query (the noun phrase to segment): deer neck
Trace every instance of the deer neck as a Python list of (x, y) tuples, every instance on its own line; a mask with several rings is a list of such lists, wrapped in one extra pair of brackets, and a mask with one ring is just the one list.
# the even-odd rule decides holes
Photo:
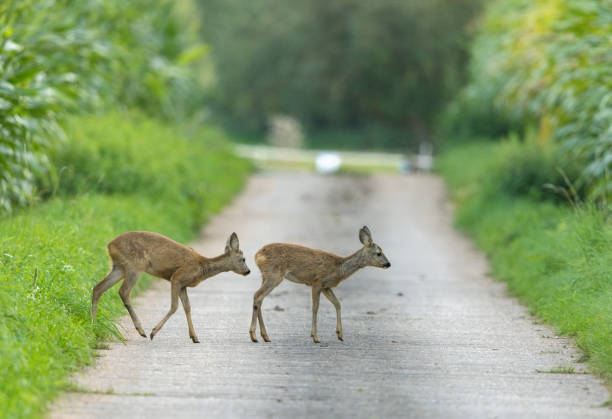
[(351, 255), (344, 258), (340, 266), (340, 270), (341, 278), (344, 279), (348, 277), (358, 270), (366, 266), (365, 254), (364, 253), (364, 247)]
[(228, 255), (224, 254), (213, 258), (203, 258), (201, 265), (203, 272), (204, 277), (210, 277), (218, 274), (222, 272), (226, 272), (230, 270), (230, 265)]

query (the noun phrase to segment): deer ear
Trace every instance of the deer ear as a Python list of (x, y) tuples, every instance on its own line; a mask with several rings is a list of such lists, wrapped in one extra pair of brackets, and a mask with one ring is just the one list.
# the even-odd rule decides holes
[(225, 252), (228, 253), (233, 250), (234, 251), (240, 250), (239, 249), (239, 241), (237, 236), (235, 232), (231, 234), (226, 243)]
[(359, 238), (362, 244), (366, 246), (371, 246), (372, 244), (372, 239), (370, 231), (368, 227), (366, 226), (365, 226), (360, 229), (359, 234)]

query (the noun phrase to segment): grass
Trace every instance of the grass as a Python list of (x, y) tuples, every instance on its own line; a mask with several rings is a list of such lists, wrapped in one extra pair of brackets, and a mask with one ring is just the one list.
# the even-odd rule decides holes
[[(0, 369), (3, 373), (0, 379), (0, 417), (41, 417), (49, 401), (66, 387), (68, 373), (91, 362), (101, 340), (120, 336), (112, 319), (126, 311), (114, 292), (107, 293), (101, 300), (98, 320), (93, 324), (90, 317), (91, 288), (108, 272), (109, 264), (105, 249), (106, 243), (122, 232), (139, 229), (156, 231), (183, 242), (193, 237), (197, 228), (210, 213), (219, 210), (242, 186), (250, 165), (232, 155), (225, 141), (215, 131), (206, 131), (193, 138), (184, 138), (178, 129), (152, 122), (140, 116), (107, 115), (76, 119), (69, 124), (69, 140), (52, 160), (58, 169), (58, 176), (40, 182), (50, 196), (48, 200), (0, 222)], [(136, 293), (147, 286), (148, 278), (137, 283)]]
[(539, 373), (556, 374), (572, 374), (576, 373), (574, 367), (568, 366), (557, 366), (559, 367), (554, 367), (547, 370), (537, 370), (535, 371)]
[(496, 172), (507, 154), (508, 145), (503, 143), (475, 143), (447, 150), (439, 159), (438, 170), (446, 180), (456, 205), (456, 224), (468, 233), (487, 254), (491, 263), (494, 277), (507, 282), (509, 289), (540, 318), (556, 327), (561, 334), (572, 336), (592, 369), (603, 376), (608, 384), (612, 383), (612, 268), (612, 227), (607, 210), (584, 204), (575, 207), (509, 194), (494, 181), (497, 177)]
[(74, 393), (92, 394), (105, 395), (119, 395), (123, 396), (146, 397), (153, 397), (157, 395), (155, 393), (147, 392), (117, 393), (113, 388), (109, 388), (106, 390), (95, 390), (87, 389), (78, 385), (70, 383), (64, 388), (64, 391)]

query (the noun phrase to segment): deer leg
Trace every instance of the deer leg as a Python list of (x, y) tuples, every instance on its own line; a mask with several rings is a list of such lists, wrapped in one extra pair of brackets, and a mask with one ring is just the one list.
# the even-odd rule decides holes
[(260, 326), (260, 333), (265, 342), (269, 342), (271, 341), (267, 333), (263, 319), (261, 306), (260, 304), (258, 311), (257, 310), (259, 324)]
[(104, 279), (94, 286), (92, 294), (92, 318), (95, 318), (97, 315), (98, 302), (104, 292), (105, 292), (122, 279), (123, 275), (123, 270), (116, 265), (113, 264), (113, 267), (111, 271)]
[(257, 343), (256, 332), (256, 323), (259, 319), (260, 331), (261, 335), (265, 342), (270, 342), (270, 339), (265, 328), (261, 308), (263, 300), (273, 289), (281, 283), (283, 279), (280, 274), (262, 274), (262, 286), (255, 292), (254, 297), (252, 320), (249, 332), (252, 341)]
[(189, 335), (193, 342), (194, 343), (198, 343), (200, 342), (196, 333), (194, 329), (191, 317), (191, 309), (190, 302), (188, 297), (186, 288), (182, 288), (179, 295), (181, 301), (184, 309), (188, 325), (189, 331)]
[(311, 337), (313, 337), (313, 341), (316, 343), (320, 342), (317, 335), (317, 316), (319, 305), (321, 289), (313, 287), (312, 290), (312, 318)]
[(336, 332), (339, 340), (343, 342), (343, 337), (341, 319), (341, 307), (340, 303), (333, 292), (330, 288), (322, 289), (322, 292), (327, 299), (334, 305), (336, 311), (337, 319)]
[(141, 336), (146, 338), (147, 336), (136, 313), (131, 304), (130, 297), (130, 293), (133, 287), (139, 278), (139, 272), (131, 272), (125, 275), (125, 279), (122, 285), (119, 290), (119, 294), (131, 318), (136, 329)]
[(152, 341), (154, 337), (159, 331), (172, 314), (174, 314), (178, 307), (179, 294), (182, 288), (182, 284), (179, 281), (175, 280), (171, 282), (171, 306), (169, 311), (166, 315), (155, 327), (150, 334), (150, 338)]

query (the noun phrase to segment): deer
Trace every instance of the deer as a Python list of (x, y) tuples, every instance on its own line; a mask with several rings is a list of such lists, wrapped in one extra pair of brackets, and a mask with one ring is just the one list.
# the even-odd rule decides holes
[(105, 278), (94, 286), (92, 294), (92, 319), (96, 318), (99, 300), (101, 295), (122, 279), (124, 280), (119, 290), (119, 294), (129, 314), (136, 329), (141, 336), (147, 337), (139, 319), (130, 302), (130, 292), (143, 272), (169, 281), (171, 285), (171, 305), (169, 311), (150, 333), (151, 341), (170, 317), (174, 314), (178, 307), (178, 300), (181, 300), (186, 316), (190, 337), (193, 343), (199, 343), (199, 339), (194, 329), (191, 317), (191, 308), (187, 292), (187, 287), (194, 287), (203, 281), (222, 272), (232, 271), (245, 276), (251, 272), (239, 247), (239, 241), (236, 233), (232, 233), (227, 241), (224, 253), (216, 257), (206, 258), (191, 248), (157, 233), (141, 231), (132, 231), (120, 235), (107, 244), (107, 248), (111, 261), (111, 270)]
[(254, 294), (252, 318), (249, 334), (252, 342), (258, 342), (256, 335), (256, 320), (259, 319), (260, 333), (265, 342), (270, 342), (264, 323), (262, 313), (262, 303), (264, 298), (285, 279), (311, 287), (312, 295), (312, 322), (311, 333), (314, 343), (320, 343), (317, 332), (317, 316), (321, 292), (336, 309), (336, 333), (339, 340), (343, 342), (343, 334), (341, 320), (341, 306), (332, 289), (338, 285), (358, 270), (367, 266), (379, 267), (387, 269), (392, 265), (383, 253), (381, 248), (373, 242), (371, 233), (368, 227), (364, 226), (359, 231), (359, 240), (364, 246), (351, 255), (344, 257), (325, 251), (287, 243), (274, 243), (263, 246), (255, 255), (255, 261), (262, 275), (262, 285)]

